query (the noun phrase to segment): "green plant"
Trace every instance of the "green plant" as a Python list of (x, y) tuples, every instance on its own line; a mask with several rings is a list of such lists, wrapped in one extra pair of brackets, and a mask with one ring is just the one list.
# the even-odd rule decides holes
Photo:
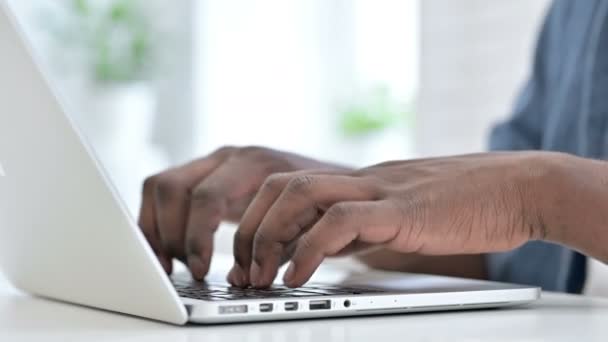
[(345, 107), (339, 114), (339, 130), (345, 136), (350, 138), (363, 136), (382, 131), (388, 128), (393, 127), (403, 122), (412, 124), (413, 116), (407, 105), (399, 104), (391, 95), (387, 86), (377, 86), (372, 89), (358, 102)]
[(50, 31), (58, 43), (64, 47), (71, 48), (80, 56), (92, 79), (99, 82), (126, 82), (141, 79), (145, 77), (153, 58), (153, 35), (151, 25), (145, 11), (145, 1), (141, 0), (70, 0), (65, 7), (61, 20), (55, 20), (51, 26)]

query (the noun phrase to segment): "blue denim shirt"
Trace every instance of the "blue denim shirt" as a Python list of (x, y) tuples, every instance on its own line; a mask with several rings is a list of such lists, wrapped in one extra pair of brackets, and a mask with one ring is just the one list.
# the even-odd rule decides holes
[[(548, 150), (565, 152), (591, 158), (604, 159), (608, 150), (608, 0), (556, 0), (550, 8), (539, 36), (531, 75), (518, 100), (511, 118), (493, 129), (490, 139), (490, 147), (494, 150)], [(586, 267), (585, 256), (561, 246), (542, 242), (531, 242), (511, 252), (488, 255), (487, 261), (490, 278), (496, 280), (538, 285), (548, 290), (572, 292), (580, 292), (584, 286)]]

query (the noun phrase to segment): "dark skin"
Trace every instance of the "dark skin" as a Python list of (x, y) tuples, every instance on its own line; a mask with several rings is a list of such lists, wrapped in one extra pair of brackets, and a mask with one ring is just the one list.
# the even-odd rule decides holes
[(228, 281), (237, 286), (267, 287), (274, 281), (280, 264), (291, 261), (283, 280), (289, 286), (295, 287), (303, 285), (326, 257), (353, 254), (370, 266), (384, 269), (485, 278), (484, 253), (510, 250), (532, 240), (545, 240), (564, 244), (604, 261), (608, 260), (606, 252), (608, 211), (598, 210), (600, 203), (608, 203), (608, 167), (606, 163), (555, 153), (541, 152), (491, 153), (428, 159), (389, 162), (357, 170), (350, 169), (283, 152), (257, 147), (239, 148), (229, 147), (218, 150), (209, 156), (149, 178), (145, 183), (140, 226), (166, 271), (171, 272), (171, 259), (175, 258), (186, 263), (196, 279), (203, 280), (209, 267), (213, 245), (213, 235), (222, 220), (239, 222), (234, 245), (235, 264), (228, 276)]
[(311, 169), (324, 169), (347, 170), (345, 168), (292, 154), (258, 147), (223, 147), (208, 156), (150, 177), (144, 182), (142, 207), (140, 212), (139, 225), (167, 273), (171, 273), (171, 259), (177, 259), (188, 265), (196, 279), (202, 280), (207, 273), (213, 249), (213, 236), (221, 221), (239, 222), (248, 206), (266, 179), (274, 173)]

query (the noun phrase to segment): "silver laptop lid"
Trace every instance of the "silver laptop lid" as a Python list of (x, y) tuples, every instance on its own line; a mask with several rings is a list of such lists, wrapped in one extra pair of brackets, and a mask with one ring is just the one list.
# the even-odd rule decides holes
[(53, 94), (33, 57), (8, 1), (0, 0), (0, 166), (0, 265), (7, 276), (16, 286), (30, 293), (84, 305), (180, 324), (187, 322), (186, 310), (142, 235), (109, 184), (100, 167), (63, 111), (59, 102)]

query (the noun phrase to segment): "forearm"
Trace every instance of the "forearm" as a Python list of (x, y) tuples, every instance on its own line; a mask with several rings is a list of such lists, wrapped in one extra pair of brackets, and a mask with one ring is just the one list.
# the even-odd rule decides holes
[(554, 154), (550, 157), (548, 170), (534, 198), (540, 213), (540, 229), (545, 240), (565, 245), (604, 262), (608, 262), (608, 162), (598, 161), (560, 154)]
[[(529, 161), (528, 172), (522, 185), (522, 194), (524, 202), (524, 228), (531, 227), (534, 231), (531, 237), (561, 244), (608, 263), (608, 162), (592, 160), (559, 153), (544, 152)], [(386, 270), (445, 275), (486, 279), (485, 255), (437, 256), (431, 256), (404, 254), (383, 249), (357, 256), (359, 260), (370, 267)]]

